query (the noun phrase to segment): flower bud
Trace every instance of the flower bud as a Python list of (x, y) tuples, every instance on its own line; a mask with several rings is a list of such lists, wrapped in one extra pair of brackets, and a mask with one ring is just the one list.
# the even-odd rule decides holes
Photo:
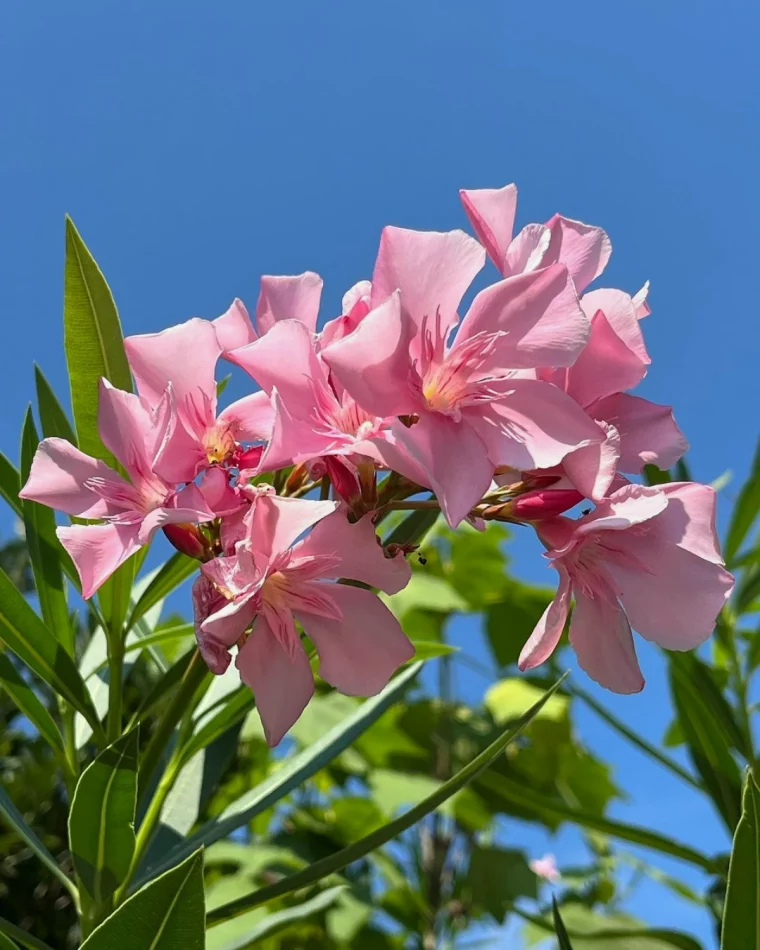
[(538, 489), (520, 496), (513, 500), (509, 504), (512, 516), (520, 520), (535, 521), (545, 520), (555, 517), (573, 507), (583, 500), (584, 496), (574, 489), (546, 490)]
[(187, 523), (164, 524), (163, 532), (171, 544), (180, 552), (190, 557), (203, 561), (208, 560), (210, 555), (208, 544), (205, 538), (200, 531), (197, 526)]
[(351, 506), (355, 505), (361, 498), (361, 489), (355, 469), (337, 456), (325, 456), (324, 461), (326, 473), (329, 477), (336, 494)]

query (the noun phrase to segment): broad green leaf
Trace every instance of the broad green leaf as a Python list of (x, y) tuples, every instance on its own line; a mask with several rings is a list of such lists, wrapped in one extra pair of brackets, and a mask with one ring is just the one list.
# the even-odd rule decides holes
[(561, 684), (560, 679), (551, 689), (547, 691), (538, 703), (468, 764), (415, 807), (346, 848), (326, 858), (317, 861), (304, 870), (212, 911), (208, 916), (209, 927), (233, 918), (254, 907), (273, 899), (310, 885), (327, 877), (382, 846), (412, 826), (441, 805), (480, 774), (485, 772), (493, 761), (532, 720)]
[(519, 898), (537, 899), (537, 879), (521, 851), (483, 845), (475, 845), (472, 849), (467, 879), (467, 884), (473, 904), (487, 912), (499, 923), (503, 923), (511, 904)]
[(760, 512), (760, 441), (758, 444), (750, 473), (742, 488), (734, 508), (724, 544), (724, 556), (727, 563), (731, 566), (745, 539)]
[(556, 898), (552, 894), (552, 912), (555, 931), (558, 939), (558, 950), (573, 950), (572, 945), (560, 913)]
[[(5, 919), (0, 918), (0, 934), (3, 935), (8, 942), (6, 946), (12, 950), (16, 950), (16, 943), (11, 942), (9, 938), (13, 938), (21, 947), (27, 948), (27, 950), (52, 950), (49, 946), (31, 934), (27, 931), (23, 930)], [(1, 942), (0, 943), (1, 950), (7, 950)]]
[(157, 572), (136, 603), (127, 622), (127, 630), (131, 629), (138, 620), (156, 604), (165, 598), (183, 582), (199, 569), (199, 561), (177, 552), (168, 559), (161, 569)]
[(692, 762), (713, 802), (732, 833), (741, 814), (741, 775), (731, 751), (734, 747), (744, 754), (746, 750), (745, 740), (734, 719), (730, 707), (712, 679), (709, 669), (693, 654), (673, 653), (669, 655), (669, 674), (673, 699)]
[(258, 946), (261, 940), (274, 937), (294, 924), (331, 907), (346, 890), (345, 885), (338, 885), (323, 891), (308, 900), (300, 902), (293, 906), (261, 917), (260, 911), (255, 911), (208, 932), (206, 950), (245, 950)]
[(78, 876), (89, 895), (98, 905), (113, 893), (126, 877), (135, 850), (135, 833), (134, 828), (137, 786), (138, 729), (134, 729), (101, 752), (82, 774), (75, 791), (69, 816), (69, 832), (70, 848)]
[(20, 710), (38, 730), (56, 752), (62, 755), (64, 751), (63, 740), (59, 729), (47, 708), (37, 695), (32, 685), (26, 682), (16, 669), (4, 652), (0, 651), (0, 684), (5, 690)]
[(117, 910), (92, 932), (82, 945), (81, 950), (204, 950), (204, 907), (202, 851), (198, 851), (127, 899)]
[(118, 313), (110, 290), (99, 268), (71, 220), (67, 216), (64, 303), (64, 341), (71, 391), (72, 406), (79, 448), (86, 454), (102, 459), (115, 467), (115, 461), (98, 436), (98, 411), (100, 380), (104, 376), (115, 388), (132, 392), (132, 381), (125, 351)]
[(16, 944), (7, 936), (0, 929), (0, 950), (18, 950), (17, 944)]
[(383, 544), (419, 544), (424, 538), (439, 518), (440, 512), (434, 509), (430, 510), (422, 510), (414, 511), (401, 522), (384, 540)]
[(358, 706), (353, 714), (330, 730), (312, 745), (283, 762), (282, 766), (264, 781), (227, 807), (222, 813), (201, 827), (196, 833), (166, 854), (160, 865), (146, 869), (145, 875), (157, 873), (199, 847), (224, 838), (293, 791), (326, 765), (345, 749), (403, 695), (407, 687), (423, 665), (418, 663), (408, 668), (388, 684), (381, 693)]
[(760, 791), (751, 770), (746, 772), (742, 804), (742, 814), (734, 836), (728, 876), (728, 885), (724, 910), (721, 950), (758, 950), (760, 946)]
[[(63, 557), (68, 557), (57, 538), (55, 516), (51, 508), (25, 499), (22, 503), (25, 534), (41, 611), (45, 624), (70, 655), (74, 654), (74, 632), (69, 616), (62, 566)], [(21, 449), (21, 476), (24, 483), (28, 479), (33, 457), (39, 442), (30, 406), (24, 420)]]
[(21, 480), (19, 472), (3, 453), (0, 453), (0, 494), (15, 513), (21, 518), (23, 517), (22, 503), (18, 496), (21, 486)]
[(670, 855), (697, 866), (712, 873), (720, 873), (722, 865), (720, 859), (714, 859), (674, 840), (647, 829), (606, 818), (575, 808), (526, 786), (503, 775), (485, 772), (478, 779), (478, 783), (510, 803), (538, 816), (570, 821), (582, 827)]
[(100, 730), (98, 718), (84, 683), (73, 661), (64, 648), (54, 637), (9, 579), (0, 569), (0, 640), (25, 663), (29, 668), (84, 716), (96, 731)]
[(422, 609), (442, 613), (463, 612), (468, 610), (468, 604), (454, 588), (444, 579), (419, 571), (415, 571), (406, 587), (395, 595), (380, 595), (382, 599), (400, 620), (407, 612), (414, 609)]
[[(502, 725), (520, 716), (541, 697), (543, 691), (523, 678), (514, 677), (499, 681), (490, 687), (485, 694), (485, 705), (498, 725)], [(569, 701), (567, 696), (555, 694), (546, 702), (537, 716), (537, 719), (562, 720), (567, 716)]]
[(38, 406), (38, 410), (43, 436), (47, 438), (61, 438), (76, 446), (77, 444), (76, 435), (67, 416), (40, 367), (35, 364), (35, 382)]
[(26, 844), (37, 857), (47, 868), (64, 886), (70, 893), (75, 894), (76, 890), (73, 883), (67, 876), (46, 848), (34, 831), (27, 823), (3, 787), (0, 785), (0, 815), (5, 822)]

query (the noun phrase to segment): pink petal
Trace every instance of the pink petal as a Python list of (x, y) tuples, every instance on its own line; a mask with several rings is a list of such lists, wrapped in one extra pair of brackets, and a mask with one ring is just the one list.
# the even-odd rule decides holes
[(220, 413), (218, 419), (221, 423), (230, 425), (234, 436), (238, 441), (266, 441), (270, 436), (274, 420), (274, 409), (269, 395), (263, 390), (259, 390), (234, 402)]
[(194, 318), (155, 334), (131, 336), (125, 339), (125, 348), (139, 393), (152, 407), (159, 402), (170, 382), (173, 389), (179, 418), (190, 432), (200, 435), (208, 422), (214, 420), (216, 403), (215, 367), (222, 350), (212, 323), (198, 318)]
[(225, 602), (223, 606), (211, 613), (201, 622), (201, 630), (204, 635), (212, 638), (216, 643), (229, 647), (235, 644), (252, 622), (257, 613), (258, 607), (258, 590), (253, 590), (248, 593)]
[(563, 569), (559, 569), (560, 584), (554, 599), (547, 607), (521, 652), (518, 662), (519, 669), (523, 671), (533, 669), (541, 665), (551, 656), (560, 640), (569, 612), (571, 589), (569, 577)]
[(619, 466), (622, 471), (632, 473), (639, 472), (645, 464), (654, 464), (664, 470), (670, 469), (685, 453), (690, 446), (675, 422), (671, 407), (659, 405), (639, 397), (624, 393), (617, 393), (596, 402), (587, 410), (595, 416), (613, 424), (620, 434), (621, 442), (621, 456)]
[(312, 697), (314, 690), (313, 674), (307, 657), (298, 639), (292, 658), (279, 642), (264, 616), (259, 616), (249, 637), (237, 656), (236, 663), (243, 682), (252, 689), (267, 741), (270, 746), (276, 746), (299, 717)]
[(588, 225), (556, 214), (547, 224), (552, 233), (550, 244), (542, 263), (546, 265), (556, 261), (566, 264), (579, 294), (598, 276), (603, 272), (611, 254), (611, 243), (606, 233), (600, 228)]
[(613, 425), (604, 426), (606, 437), (604, 442), (584, 447), (568, 454), (562, 462), (564, 471), (581, 494), (596, 501), (601, 501), (609, 491), (617, 471), (620, 455), (620, 437)]
[(481, 436), (488, 447), (491, 461), (495, 466), (506, 465), (521, 471), (539, 468), (549, 468), (557, 464), (569, 453), (580, 447), (603, 442), (605, 434), (570, 397), (556, 387), (543, 381), (528, 379), (509, 379), (493, 383), (490, 388), (502, 394), (501, 398), (464, 411), (465, 415)]
[(277, 322), (290, 319), (300, 321), (311, 333), (316, 331), (323, 281), (318, 274), (310, 272), (294, 276), (262, 276), (261, 281), (261, 288), (256, 310), (256, 322), (260, 335), (267, 334)]
[(396, 669), (414, 656), (414, 648), (402, 630), (397, 619), (375, 594), (365, 590), (345, 585), (335, 584), (330, 586), (330, 594), (342, 613), (342, 619), (337, 620), (306, 613), (299, 614), (298, 618), (307, 634), (314, 642), (320, 658), (320, 676), (336, 688), (347, 695), (373, 696), (385, 687)]
[(697, 556), (720, 566), (724, 565), (716, 529), (716, 507), (717, 495), (712, 487), (697, 483), (672, 482), (658, 487), (669, 503), (665, 511), (651, 526), (651, 533), (660, 540), (670, 542)]
[[(98, 423), (100, 437), (106, 446), (126, 469), (133, 483), (137, 487), (142, 483), (157, 483), (152, 467), (160, 457), (169, 434), (164, 425), (157, 426), (154, 417), (137, 396), (114, 388), (106, 379), (102, 377), (100, 384)], [(165, 392), (158, 401), (159, 412), (167, 402)]]
[(338, 503), (331, 501), (316, 501), (286, 497), (280, 497), (270, 494), (262, 494), (256, 499), (251, 520), (250, 540), (253, 551), (270, 558), (290, 548), (301, 534), (337, 509)]
[(401, 306), (419, 328), (425, 316), (432, 320), (439, 310), (444, 328), (456, 323), (456, 313), (464, 293), (484, 264), (485, 256), (483, 249), (476, 241), (461, 231), (442, 232), (421, 232), (387, 226), (383, 231), (372, 281), (372, 306), (376, 307), (398, 289), (401, 295)]
[(281, 468), (316, 458), (331, 450), (335, 445), (336, 439), (314, 430), (314, 421), (304, 420), (290, 412), (277, 390), (273, 389), (271, 399), (275, 411), (272, 430), (268, 442), (261, 458), (259, 469), (263, 472), (275, 471)]
[(610, 595), (599, 594), (592, 598), (576, 592), (574, 609), (570, 627), (570, 642), (576, 653), (579, 665), (591, 678), (604, 687), (618, 693), (629, 694), (640, 692), (643, 688), (644, 681), (636, 655), (630, 626), (623, 610)]
[(636, 315), (639, 320), (651, 314), (647, 300), (650, 284), (647, 280), (642, 288), (632, 299)]
[(141, 546), (137, 537), (139, 529), (139, 523), (126, 524), (111, 523), (99, 525), (75, 525), (56, 528), (56, 533), (63, 546), (72, 558), (82, 583), (82, 596), (86, 599), (90, 599), (103, 583)]
[(217, 466), (211, 466), (205, 473), (199, 487), (205, 507), (217, 517), (228, 516), (234, 513), (239, 509), (247, 505), (236, 490), (231, 486), (228, 473), (225, 469)]
[(29, 478), (19, 494), (19, 498), (31, 500), (71, 515), (96, 519), (112, 514), (121, 509), (122, 505), (115, 506), (86, 485), (89, 479), (97, 479), (103, 495), (108, 495), (110, 489), (120, 494), (130, 491), (130, 486), (115, 472), (103, 462), (86, 455), (65, 440), (57, 438), (48, 438), (40, 442), (32, 462)]
[(257, 336), (246, 308), (240, 298), (235, 298), (227, 311), (212, 322), (222, 352), (222, 356), (226, 356), (229, 351), (243, 346), (256, 340)]
[(393, 292), (383, 302), (366, 316), (351, 334), (333, 343), (322, 351), (322, 357), (348, 392), (362, 408), (381, 417), (407, 414), (417, 411), (419, 399), (409, 387), (413, 372), (409, 352), (414, 325), (402, 315), (399, 293)]
[(369, 311), (372, 291), (372, 283), (368, 280), (361, 280), (352, 286), (344, 295), (342, 299), (342, 315), (351, 315), (355, 308), (360, 307)]
[(504, 272), (505, 276), (520, 274), (532, 271), (541, 266), (551, 239), (551, 231), (545, 225), (537, 224), (529, 224), (521, 230), (508, 247), (505, 258)]
[(590, 320), (600, 309), (604, 314), (611, 328), (632, 352), (646, 365), (650, 364), (651, 360), (647, 352), (638, 318), (636, 314), (636, 307), (631, 297), (622, 291), (611, 289), (599, 289), (586, 294), (581, 299), (581, 306)]
[(204, 661), (212, 672), (217, 675), (224, 673), (228, 667), (231, 659), (228, 646), (220, 642), (213, 636), (205, 633), (201, 626), (209, 616), (226, 603), (224, 598), (205, 575), (201, 573), (197, 576), (192, 588), (192, 597), (194, 616), (195, 635), (199, 650)]
[[(564, 388), (581, 406), (588, 407), (596, 400), (636, 386), (643, 378), (646, 372), (646, 363), (641, 360), (614, 331), (601, 309), (592, 317), (591, 332), (588, 342), (575, 363), (568, 371)], [(608, 421), (607, 416), (596, 416)]]
[(441, 509), (452, 528), (456, 527), (478, 503), (490, 486), (494, 468), (484, 443), (469, 423), (469, 417), (458, 422), (443, 414), (425, 413), (416, 424), (407, 429), (399, 422), (392, 429), (398, 442), (427, 474), (429, 483), (441, 504)]
[(658, 488), (633, 484), (629, 484), (619, 489), (598, 504), (594, 511), (575, 522), (575, 533), (577, 537), (600, 531), (625, 531), (632, 526), (647, 522), (659, 515), (668, 507), (667, 496)]
[(320, 521), (294, 551), (294, 556), (304, 557), (322, 554), (331, 554), (340, 559), (340, 564), (321, 576), (335, 578), (345, 577), (362, 582), (391, 594), (397, 593), (407, 585), (411, 576), (411, 568), (404, 558), (399, 556), (392, 558), (386, 557), (378, 541), (371, 515), (366, 515), (354, 524), (349, 523), (344, 512), (339, 510)]
[(577, 359), (588, 339), (589, 323), (579, 305), (572, 281), (563, 265), (554, 266), (508, 278), (488, 287), (476, 296), (459, 329), (455, 345), (481, 332), (490, 333), (501, 331), (504, 335), (497, 340), (492, 357), (488, 361), (489, 370), (531, 368), (539, 366), (569, 366)]
[(509, 184), (499, 189), (490, 189), (460, 190), (459, 195), (467, 215), (478, 238), (499, 271), (504, 272), (505, 257), (512, 238), (517, 202), (517, 188), (515, 184)]

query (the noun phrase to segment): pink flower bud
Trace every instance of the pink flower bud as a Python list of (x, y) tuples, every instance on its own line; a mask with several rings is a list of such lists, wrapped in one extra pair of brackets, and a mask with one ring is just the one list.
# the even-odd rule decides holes
[(572, 489), (546, 490), (539, 489), (520, 496), (509, 503), (511, 513), (516, 519), (531, 521), (539, 521), (553, 518), (582, 501), (584, 496), (577, 491)]
[(170, 543), (180, 552), (201, 561), (206, 561), (209, 557), (208, 545), (205, 539), (197, 527), (188, 523), (165, 524), (163, 531)]
[(337, 495), (351, 505), (357, 502), (361, 497), (361, 489), (355, 469), (338, 456), (324, 456), (324, 462), (326, 471)]

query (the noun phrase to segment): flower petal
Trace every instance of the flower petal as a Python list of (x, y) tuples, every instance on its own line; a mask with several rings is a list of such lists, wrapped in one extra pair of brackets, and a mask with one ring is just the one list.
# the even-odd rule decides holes
[(570, 580), (565, 570), (559, 569), (559, 586), (555, 597), (547, 607), (521, 652), (518, 661), (518, 668), (523, 671), (533, 669), (541, 665), (551, 656), (560, 640), (569, 612), (571, 592)]
[(566, 474), (581, 494), (595, 501), (601, 501), (608, 492), (617, 472), (620, 455), (620, 437), (613, 425), (605, 425), (606, 441), (578, 449), (564, 457), (562, 465)]
[[(564, 389), (582, 406), (587, 407), (596, 400), (635, 387), (643, 378), (646, 372), (646, 364), (615, 332), (602, 310), (592, 316), (590, 337), (587, 344), (574, 364), (568, 370)], [(609, 421), (606, 416), (596, 416)]]
[(261, 289), (256, 308), (256, 323), (260, 334), (264, 335), (272, 329), (277, 322), (291, 319), (299, 321), (311, 332), (316, 332), (317, 322), (323, 282), (318, 274), (311, 272), (293, 276), (262, 276), (261, 281)]
[(540, 224), (529, 224), (520, 231), (510, 244), (506, 253), (504, 271), (505, 276), (520, 274), (532, 271), (542, 266), (544, 257), (549, 246), (551, 238), (551, 232), (549, 228)]
[(667, 508), (668, 503), (667, 498), (659, 487), (650, 487), (634, 484), (628, 484), (615, 491), (612, 495), (600, 502), (592, 512), (576, 521), (574, 533), (578, 537), (600, 531), (624, 531), (633, 526), (647, 522), (659, 515)]
[(547, 224), (552, 233), (549, 246), (542, 262), (545, 266), (556, 261), (566, 264), (579, 294), (598, 276), (602, 273), (610, 257), (612, 248), (609, 238), (601, 228), (587, 225), (582, 222), (567, 218), (557, 214)]
[(320, 659), (320, 676), (336, 688), (347, 695), (373, 696), (385, 687), (396, 669), (414, 656), (414, 647), (403, 632), (397, 619), (375, 594), (365, 590), (345, 585), (330, 585), (330, 594), (343, 615), (339, 620), (301, 612), (297, 617), (316, 646)]
[(646, 365), (651, 363), (644, 341), (642, 332), (636, 312), (636, 305), (630, 295), (622, 291), (613, 289), (598, 289), (585, 294), (581, 299), (581, 305), (590, 320), (599, 311), (603, 312), (611, 328), (632, 352)]
[(167, 419), (163, 410), (168, 401), (165, 391), (155, 406), (163, 420), (160, 426), (156, 424), (156, 420), (138, 396), (114, 388), (106, 378), (101, 378), (98, 418), (99, 433), (102, 441), (124, 467), (136, 488), (142, 483), (156, 484), (156, 477), (153, 472), (154, 463), (161, 457), (169, 432), (166, 427)]
[(230, 425), (234, 436), (238, 441), (264, 441), (268, 439), (271, 433), (274, 420), (274, 408), (271, 401), (270, 395), (263, 390), (259, 390), (236, 401), (222, 411), (217, 419), (222, 423)]
[(673, 466), (688, 450), (689, 444), (675, 422), (671, 407), (652, 403), (645, 399), (625, 393), (616, 393), (592, 404), (588, 410), (596, 418), (600, 418), (614, 425), (620, 434), (621, 444), (620, 471), (632, 473), (638, 472), (647, 464), (655, 464), (665, 471)]
[(716, 527), (716, 508), (717, 494), (712, 487), (697, 483), (672, 482), (658, 486), (668, 501), (667, 509), (651, 526), (652, 533), (660, 540), (672, 543), (708, 561), (723, 566), (724, 562), (721, 553)]
[(222, 352), (222, 356), (226, 357), (228, 352), (254, 341), (257, 337), (246, 307), (239, 298), (235, 298), (227, 311), (212, 322)]
[(256, 498), (251, 519), (249, 536), (253, 553), (260, 553), (269, 559), (289, 549), (301, 534), (337, 509), (339, 503), (332, 501), (316, 501), (287, 497), (281, 497), (270, 494), (261, 494)]
[(460, 190), (459, 194), (466, 213), (478, 238), (499, 271), (504, 272), (505, 257), (512, 238), (518, 194), (516, 185), (512, 183), (498, 189), (488, 189)]
[(639, 692), (643, 689), (644, 681), (636, 655), (630, 626), (623, 610), (611, 597), (601, 595), (591, 598), (576, 592), (575, 604), (570, 627), (570, 642), (577, 655), (579, 666), (595, 681), (606, 688), (621, 694), (630, 694)]
[(99, 525), (75, 525), (56, 528), (56, 533), (63, 546), (72, 558), (82, 583), (82, 596), (86, 599), (91, 598), (104, 582), (141, 546), (138, 540), (139, 523), (128, 524), (110, 523)]

